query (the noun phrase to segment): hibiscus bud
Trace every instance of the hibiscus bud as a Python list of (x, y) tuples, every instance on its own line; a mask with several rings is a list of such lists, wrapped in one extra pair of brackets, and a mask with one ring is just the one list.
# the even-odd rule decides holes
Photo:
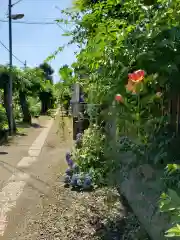
[(122, 103), (123, 102), (123, 98), (120, 94), (116, 94), (115, 99), (117, 102), (121, 102)]

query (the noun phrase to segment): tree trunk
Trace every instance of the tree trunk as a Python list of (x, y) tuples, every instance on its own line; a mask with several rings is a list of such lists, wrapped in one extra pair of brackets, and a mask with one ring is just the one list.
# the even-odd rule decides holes
[(45, 115), (47, 113), (48, 107), (49, 97), (48, 93), (44, 92), (43, 91), (40, 95), (41, 105), (41, 114)]
[(27, 123), (31, 124), (31, 117), (28, 104), (25, 93), (21, 91), (19, 93), (19, 97), (20, 105), (22, 110), (23, 116), (23, 122), (26, 123)]
[[(8, 124), (10, 132), (11, 132), (11, 122), (10, 115), (11, 117), (9, 106), (10, 102), (9, 104), (8, 89), (8, 84), (7, 82), (4, 86), (4, 107), (6, 111), (8, 122)], [(14, 114), (13, 116), (13, 129), (12, 129), (14, 133), (15, 133), (17, 129), (16, 130), (16, 125), (14, 117)]]
[(45, 115), (47, 112), (48, 107), (47, 106), (47, 102), (45, 100), (41, 100), (41, 114)]

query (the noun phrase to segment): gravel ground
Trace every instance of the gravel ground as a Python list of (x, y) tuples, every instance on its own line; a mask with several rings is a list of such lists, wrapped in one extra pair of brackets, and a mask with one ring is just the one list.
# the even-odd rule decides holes
[(44, 199), (44, 212), (41, 217), (39, 224), (40, 228), (39, 240), (48, 239), (58, 240), (61, 239), (65, 240), (78, 239), (84, 239), (88, 240), (97, 239), (120, 239), (115, 236), (115, 232), (111, 231), (107, 231), (106, 238), (102, 238), (102, 236), (111, 221), (112, 224), (114, 219), (121, 213), (120, 221), (123, 221), (125, 214), (123, 207), (118, 200), (118, 196), (111, 191), (111, 197), (114, 203), (108, 204), (109, 200), (106, 194), (107, 190), (105, 189), (98, 190), (94, 192), (88, 193), (84, 193), (73, 191), (67, 188), (63, 188), (59, 186), (55, 186), (52, 192), (53, 198), (57, 200), (50, 204), (48, 199)]
[(37, 240), (73, 240), (77, 239), (94, 240), (133, 240), (144, 240), (148, 239), (145, 233), (141, 228), (135, 216), (126, 209), (121, 203), (122, 202), (116, 190), (110, 190), (106, 188), (97, 190), (92, 192), (76, 192), (68, 188), (64, 188), (60, 183), (56, 182), (52, 189), (51, 200), (44, 198), (43, 201), (44, 210), (38, 221), (39, 228), (39, 232)]

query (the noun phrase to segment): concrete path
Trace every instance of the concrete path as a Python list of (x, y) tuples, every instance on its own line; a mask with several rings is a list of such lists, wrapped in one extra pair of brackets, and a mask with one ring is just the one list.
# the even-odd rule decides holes
[(42, 116), (39, 120), (37, 125), (37, 120), (33, 121), (33, 125), (32, 127), (28, 126), (23, 126), (23, 136), (19, 135), (20, 136), (13, 137), (13, 139), (10, 139), (8, 143), (4, 145), (0, 146), (0, 190), (6, 183), (8, 178), (10, 178), (12, 174), (13, 174), (18, 163), (23, 157), (28, 156), (28, 153), (29, 149), (32, 145), (35, 140), (44, 129), (46, 129), (48, 124), (51, 120), (51, 118), (46, 116)]
[[(7, 151), (8, 154), (0, 155), (0, 162), (1, 166), (0, 171), (2, 184), (0, 190), (0, 239), (8, 240), (19, 239), (32, 239), (34, 236), (26, 236), (26, 231), (31, 225), (30, 221), (31, 221), (33, 215), (36, 215), (42, 211), (39, 209), (40, 203), (43, 197), (48, 195), (50, 189), (51, 181), (54, 181), (53, 176), (54, 171), (61, 171), (64, 163), (65, 152), (72, 146), (71, 133), (66, 134), (64, 139), (60, 138), (61, 129), (60, 118), (58, 115), (55, 119), (47, 120), (43, 128), (38, 129), (38, 134), (33, 133), (35, 137), (33, 142), (28, 136), (26, 142), (24, 137), (17, 141), (18, 144), (3, 147), (1, 151)], [(24, 141), (24, 146), (22, 145)]]

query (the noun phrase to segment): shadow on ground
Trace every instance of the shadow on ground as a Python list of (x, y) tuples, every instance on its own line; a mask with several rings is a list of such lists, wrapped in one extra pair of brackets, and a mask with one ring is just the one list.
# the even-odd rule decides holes
[[(13, 137), (18, 136), (16, 137), (21, 136), (27, 136), (27, 134), (23, 132), (17, 132), (12, 136), (10, 136), (9, 131), (10, 130), (5, 129), (7, 130), (0, 131), (0, 146), (3, 145), (9, 145), (11, 141), (13, 138)], [(0, 153), (1, 155), (4, 153)]]
[(46, 128), (38, 123), (34, 123), (30, 124), (19, 122), (21, 123), (17, 123), (17, 128), (25, 128), (23, 129), (30, 128)]
[(96, 222), (92, 223), (95, 230), (95, 232), (94, 236), (100, 240), (122, 240), (126, 231), (127, 225), (127, 221), (126, 219), (131, 210), (127, 201), (122, 194), (117, 196), (117, 195), (110, 201), (114, 202), (118, 201), (122, 203), (123, 209), (119, 209), (118, 214), (117, 216), (117, 213), (112, 217), (108, 219), (108, 217), (104, 220), (106, 221), (99, 220), (101, 221), (100, 223)]
[(5, 131), (1, 133), (0, 140), (0, 145), (10, 146), (8, 145), (10, 145), (13, 138), (16, 137), (21, 137), (26, 136), (29, 134), (25, 133), (26, 129), (33, 128), (37, 129), (40, 128), (46, 128), (46, 126), (43, 126), (37, 123), (28, 124), (21, 122), (20, 122), (16, 124), (17, 129), (18, 129), (16, 133), (15, 132), (13, 136), (9, 136), (9, 134), (8, 130), (5, 130)]
[[(0, 161), (0, 167), (1, 167), (9, 172), (13, 174), (14, 173), (14, 169), (15, 170), (22, 173), (26, 173), (26, 171), (25, 171), (13, 166), (10, 164), (1, 160)], [(32, 174), (30, 174), (30, 178), (31, 178), (36, 181), (40, 183), (41, 183), (42, 187), (41, 188), (43, 189), (47, 187), (50, 188), (50, 185), (46, 182), (43, 181), (36, 176)], [(27, 185), (31, 186), (34, 189), (39, 193), (47, 196), (48, 198), (48, 195), (44, 192), (46, 191), (43, 191), (35, 186), (35, 185), (28, 182), (27, 181)], [(9, 154), (7, 153), (5, 152), (5, 154)], [(0, 153), (1, 155), (1, 151)]]
[(119, 216), (112, 220), (108, 220), (106, 223), (102, 223), (102, 222), (100, 219), (98, 222), (98, 218), (91, 220), (93, 226), (96, 232), (94, 235), (96, 238), (97, 236), (99, 240), (101, 239), (102, 240), (122, 240), (122, 238), (124, 234), (126, 225), (126, 219)]
[(98, 223), (98, 220), (91, 224), (94, 224), (95, 233), (94, 235), (95, 239), (102, 240), (126, 240), (124, 239), (133, 240), (137, 239), (140, 240), (150, 240), (150, 239), (145, 230), (141, 225), (132, 210), (128, 203), (127, 199), (122, 195), (118, 195), (118, 201), (122, 204), (123, 208), (124, 209), (119, 209), (118, 214), (114, 214), (114, 216), (110, 218), (106, 217), (105, 221), (100, 219)]
[(0, 151), (0, 155), (5, 155), (9, 153), (7, 152), (6, 152), (2, 151), (4, 152)]
[(0, 137), (0, 146), (4, 145), (5, 146), (10, 146), (15, 136), (16, 137), (20, 137), (27, 136), (28, 134), (24, 132), (16, 132), (13, 136), (9, 136), (8, 129), (4, 135)]

